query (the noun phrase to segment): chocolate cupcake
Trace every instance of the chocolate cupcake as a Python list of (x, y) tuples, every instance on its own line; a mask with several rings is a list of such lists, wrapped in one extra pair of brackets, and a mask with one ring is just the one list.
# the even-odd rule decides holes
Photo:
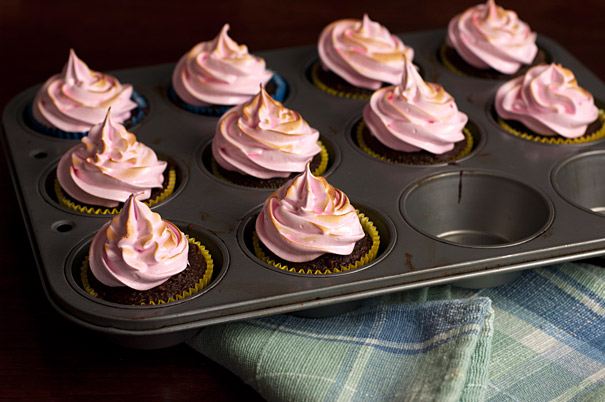
[(79, 139), (85, 136), (94, 125), (101, 123), (104, 119), (108, 108), (112, 108), (114, 120), (130, 128), (143, 118), (148, 109), (147, 102), (141, 95), (134, 91), (132, 85), (122, 84), (113, 76), (90, 70), (87, 65), (78, 58), (72, 48), (68, 61), (61, 74), (54, 75), (47, 80), (38, 91), (34, 100), (26, 109), (25, 120), (30, 127), (41, 133), (59, 138), (72, 139)]
[(135, 135), (127, 131), (124, 126), (113, 121), (113, 112), (108, 110), (104, 121), (91, 129), (88, 136), (82, 138), (80, 143), (67, 151), (61, 158), (57, 167), (57, 179), (55, 185), (56, 198), (60, 204), (75, 211), (93, 214), (114, 214), (118, 212), (118, 207), (133, 193), (143, 192), (140, 196), (150, 205), (155, 205), (169, 196), (174, 190), (176, 183), (176, 172), (174, 167), (169, 167), (167, 161), (160, 161), (152, 149), (137, 141)]
[(311, 163), (312, 168), (317, 176), (325, 172), (328, 162), (328, 152), (319, 140), (319, 132), (308, 124), (300, 114), (283, 106), (280, 102), (275, 100), (261, 87), (259, 92), (252, 100), (231, 109), (219, 119), (212, 143), (212, 158), (211, 165), (213, 173), (219, 178), (242, 186), (266, 188), (276, 188), (304, 170), (307, 163)]
[(495, 117), (499, 125), (509, 133), (536, 142), (554, 144), (568, 144), (589, 142), (605, 137), (605, 113), (596, 106), (592, 94), (579, 86), (572, 71), (555, 63), (533, 67), (524, 75), (513, 79), (502, 85), (497, 91), (494, 103)]
[(171, 223), (162, 219), (159, 214), (153, 212), (144, 204), (137, 199), (137, 193), (128, 198), (120, 215), (115, 216), (98, 231), (90, 246), (89, 255), (82, 264), (81, 279), (84, 289), (91, 295), (100, 299), (116, 303), (132, 305), (145, 304), (163, 304), (189, 297), (207, 286), (213, 274), (213, 260), (206, 248), (194, 239), (187, 236)]
[(168, 95), (179, 107), (194, 113), (213, 116), (220, 116), (233, 106), (249, 101), (258, 91), (259, 85), (263, 85), (270, 94), (278, 101), (283, 101), (287, 93), (287, 84), (280, 75), (267, 69), (263, 58), (249, 54), (246, 45), (239, 45), (228, 36), (229, 25), (225, 24), (217, 37), (210, 41), (200, 42), (181, 58), (174, 69)]
[(265, 201), (263, 207), (256, 220), (253, 238), (253, 245), (257, 257), (272, 266), (288, 271), (306, 274), (329, 274), (347, 271), (359, 268), (371, 262), (377, 256), (380, 240), (378, 232), (371, 221), (353, 207), (344, 193), (330, 185), (323, 177), (314, 177), (308, 169), (270, 195)]
[(496, 5), (494, 0), (489, 0), (484, 4), (480, 4), (469, 8), (464, 12), (454, 17), (449, 23), (446, 41), (440, 49), (439, 56), (444, 65), (456, 73), (476, 77), (494, 79), (504, 79), (524, 73), (530, 67), (544, 62), (548, 60), (546, 53), (536, 45), (536, 35), (525, 22), (521, 21), (514, 11), (506, 10)]
[(320, 59), (311, 66), (308, 74), (311, 81), (319, 88), (333, 95), (349, 98), (369, 98), (374, 91), (384, 85), (395, 84), (401, 81), (402, 58), (405, 54), (409, 60), (413, 59), (414, 53), (413, 49), (405, 45), (397, 36), (393, 35), (383, 26), (376, 22), (371, 21), (365, 13), (362, 20), (346, 19), (335, 21), (323, 29), (318, 42), (318, 51)]
[(411, 63), (404, 59), (404, 71), (401, 84), (383, 88), (375, 92), (363, 112), (363, 120), (355, 128), (355, 139), (360, 148), (370, 155), (390, 162), (406, 164), (429, 164), (442, 163), (458, 159), (468, 154), (473, 146), (473, 137), (466, 127), (468, 120), (467, 115), (459, 111), (453, 97), (438, 84), (425, 82)]

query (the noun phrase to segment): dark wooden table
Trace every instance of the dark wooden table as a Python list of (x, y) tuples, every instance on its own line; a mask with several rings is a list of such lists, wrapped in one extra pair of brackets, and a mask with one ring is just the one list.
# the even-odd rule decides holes
[[(395, 33), (444, 28), (452, 16), (477, 2), (444, 0), (404, 2), (370, 1), (309, 1), (292, 4), (284, 1), (219, 1), (211, 2), (173, 0), (169, 1), (91, 2), (3, 0), (0, 4), (0, 89), (0, 111), (18, 93), (60, 71), (67, 59), (69, 48), (73, 48), (92, 69), (102, 71), (174, 62), (197, 42), (213, 38), (225, 22), (231, 23), (230, 35), (238, 42), (247, 45), (252, 53), (267, 49), (314, 44), (322, 28), (333, 20), (346, 17), (360, 18), (365, 12)], [(44, 295), (2, 151), (0, 155), (0, 179), (3, 184), (1, 203), (0, 255), (3, 263), (0, 273), (0, 311), (2, 322), (0, 333), (0, 400), (58, 401), (108, 399), (139, 399), (175, 401), (200, 400), (260, 400), (259, 396), (233, 374), (184, 345), (160, 350), (131, 350), (116, 345), (96, 334), (72, 324), (53, 309)], [(601, 79), (605, 81), (605, 30), (603, 23), (605, 4), (602, 0), (583, 1), (574, 4), (566, 0), (530, 2), (522, 0), (503, 0), (497, 3), (514, 10), (536, 31), (557, 41), (578, 58)]]

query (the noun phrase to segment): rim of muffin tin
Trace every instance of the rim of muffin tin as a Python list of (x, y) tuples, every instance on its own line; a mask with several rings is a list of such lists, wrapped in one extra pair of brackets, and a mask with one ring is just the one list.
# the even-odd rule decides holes
[[(212, 164), (212, 154), (211, 147), (214, 136), (213, 136), (202, 143), (195, 152), (195, 156), (196, 164), (201, 171), (208, 177), (217, 182), (234, 188), (243, 189), (247, 189), (255, 191), (274, 191), (278, 188), (266, 187), (257, 187), (242, 185), (217, 177), (212, 171), (211, 162)], [(327, 177), (335, 171), (341, 162), (341, 151), (339, 146), (329, 139), (320, 134), (319, 141), (321, 141), (328, 153), (328, 164), (326, 170), (321, 176), (323, 177)]]
[[(488, 249), (512, 247), (531, 241), (546, 231), (554, 221), (555, 211), (553, 202), (544, 192), (534, 186), (502, 172), (482, 169), (456, 169), (427, 175), (406, 186), (399, 200), (399, 211), (404, 220), (415, 230), (430, 239), (458, 247)], [(468, 218), (460, 223), (471, 226), (463, 227), (437, 228), (444, 218), (432, 218), (434, 211), (445, 212), (448, 218), (458, 217), (460, 213), (471, 215), (483, 207), (491, 217), (499, 216), (498, 211), (494, 211), (493, 205), (507, 198), (502, 192), (504, 188), (514, 188), (511, 198), (518, 199), (523, 194), (522, 202), (517, 205), (516, 214), (527, 213), (527, 219), (514, 219), (515, 225), (528, 222), (531, 217), (531, 211), (527, 211), (531, 201), (535, 210), (546, 212), (539, 222), (534, 222), (532, 227), (513, 237), (508, 238), (501, 233), (496, 233), (489, 227), (484, 229), (480, 223), (486, 221), (479, 218), (479, 226), (474, 227)], [(484, 189), (474, 183), (471, 191), (465, 190), (470, 184), (468, 179), (475, 180), (484, 178), (489, 182), (501, 184)], [(475, 243), (449, 239), (472, 235), (476, 239), (488, 239), (488, 244), (483, 240)], [(449, 205), (439, 205), (440, 201), (446, 199), (449, 190)], [(462, 206), (462, 200), (466, 201), (470, 195), (472, 202)], [(436, 194), (441, 187), (446, 191), (445, 195)], [(419, 205), (427, 209), (416, 208), (413, 215), (410, 209)], [(429, 195), (422, 198), (422, 193), (427, 187)]]
[(236, 237), (240, 249), (250, 261), (265, 268), (280, 274), (290, 275), (302, 278), (332, 278), (338, 276), (344, 276), (353, 275), (371, 268), (386, 258), (394, 248), (397, 237), (397, 231), (393, 222), (389, 216), (368, 205), (367, 203), (352, 199), (350, 201), (353, 206), (370, 219), (376, 228), (380, 237), (380, 244), (376, 257), (367, 264), (355, 269), (336, 273), (320, 274), (312, 274), (296, 272), (278, 268), (261, 260), (256, 256), (252, 242), (255, 222), (258, 215), (264, 205), (258, 205), (245, 214), (238, 227)]
[[(110, 213), (101, 213), (99, 214), (77, 211), (61, 205), (57, 199), (54, 188), (56, 177), (56, 171), (61, 155), (52, 162), (42, 173), (38, 181), (38, 190), (41, 196), (47, 203), (60, 210), (68, 213), (81, 216), (106, 218), (116, 214)], [(171, 154), (155, 148), (151, 147), (160, 160), (169, 162), (165, 175), (168, 171), (168, 167), (172, 166), (176, 174), (176, 183), (173, 192), (164, 199), (150, 207), (153, 209), (159, 206), (164, 205), (180, 195), (186, 186), (189, 176), (188, 172), (183, 161), (177, 158), (174, 158)], [(35, 159), (37, 150), (33, 150), (29, 152)], [(97, 207), (103, 210), (110, 210), (113, 208)], [(121, 204), (116, 208), (121, 209)]]
[(117, 303), (97, 298), (89, 294), (84, 288), (81, 282), (80, 275), (83, 260), (88, 253), (88, 250), (96, 232), (88, 235), (75, 245), (67, 255), (64, 267), (64, 273), (66, 280), (70, 286), (80, 297), (108, 307), (137, 310), (160, 309), (174, 306), (190, 302), (205, 294), (215, 287), (225, 276), (229, 268), (230, 262), (230, 256), (228, 248), (221, 239), (209, 231), (199, 225), (185, 222), (177, 219), (165, 219), (175, 225), (184, 233), (194, 238), (199, 242), (209, 251), (214, 263), (214, 270), (210, 281), (207, 286), (192, 295), (182, 299), (162, 304), (130, 305)]

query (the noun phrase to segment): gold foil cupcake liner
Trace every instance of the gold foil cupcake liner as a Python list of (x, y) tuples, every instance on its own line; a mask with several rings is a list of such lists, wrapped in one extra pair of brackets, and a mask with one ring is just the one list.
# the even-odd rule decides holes
[[(315, 176), (320, 176), (324, 174), (327, 169), (328, 164), (329, 160), (329, 155), (327, 150), (324, 144), (319, 140), (317, 142), (321, 149), (319, 155), (320, 153), (320, 163), (318, 167), (311, 172)], [(222, 180), (229, 183), (234, 184), (238, 184), (223, 176), (218, 168), (216, 160), (211, 156), (211, 167), (213, 175)], [(258, 188), (262, 188), (275, 189), (279, 188), (281, 185), (276, 184), (274, 185), (259, 186)]]
[[(200, 242), (185, 234), (186, 237), (190, 245), (197, 246), (205, 260), (206, 264), (206, 269), (201, 279), (192, 287), (173, 297), (168, 298), (168, 300), (159, 300), (156, 302), (152, 301), (147, 305), (156, 305), (165, 304), (190, 297), (205, 288), (210, 282), (213, 274), (214, 264), (212, 257), (207, 249)], [(82, 285), (85, 291), (92, 296), (96, 298), (98, 294), (90, 284), (88, 279), (89, 265), (89, 256), (87, 255), (81, 265), (80, 274)], [(141, 305), (146, 305), (145, 303), (141, 303)]]
[(345, 266), (331, 270), (329, 269), (324, 271), (300, 268), (300, 269), (288, 267), (286, 264), (277, 261), (266, 254), (256, 232), (253, 233), (253, 245), (256, 256), (264, 262), (274, 267), (290, 272), (309, 275), (324, 275), (350, 271), (361, 267), (368, 264), (376, 258), (380, 244), (380, 236), (376, 228), (371, 220), (358, 210), (356, 211), (364, 230), (370, 237), (372, 241), (372, 245), (367, 253), (363, 257), (356, 261)]
[(509, 133), (521, 138), (532, 141), (547, 144), (552, 144), (556, 145), (561, 144), (579, 144), (599, 140), (605, 137), (605, 112), (603, 109), (599, 109), (598, 116), (601, 126), (598, 130), (590, 134), (575, 138), (567, 138), (560, 136), (546, 136), (530, 133), (515, 129), (499, 116), (497, 116), (497, 121), (499, 125)]
[[(54, 180), (54, 188), (57, 199), (60, 205), (74, 211), (88, 214), (99, 215), (114, 215), (119, 213), (122, 209), (117, 207), (111, 208), (89, 206), (83, 205), (70, 198), (62, 189), (57, 179)], [(143, 203), (150, 207), (154, 206), (163, 201), (173, 193), (176, 186), (176, 171), (173, 167), (168, 170), (168, 183), (161, 193), (152, 199), (144, 200)]]
[(426, 165), (447, 163), (461, 158), (467, 155), (472, 151), (474, 144), (474, 139), (472, 134), (467, 127), (463, 127), (463, 132), (467, 140), (467, 143), (464, 149), (459, 153), (450, 158), (437, 161), (433, 163), (410, 163), (395, 161), (387, 157), (376, 152), (370, 148), (368, 146), (363, 139), (363, 132), (365, 127), (365, 121), (361, 120), (357, 125), (356, 132), (356, 140), (360, 148), (369, 155), (387, 162), (404, 165)]
[(310, 68), (310, 77), (313, 84), (323, 91), (331, 95), (337, 96), (345, 98), (356, 99), (369, 99), (371, 96), (371, 94), (367, 94), (350, 92), (345, 91), (336, 89), (331, 87), (320, 80), (318, 73), (318, 69), (320, 68), (320, 62), (316, 61)]

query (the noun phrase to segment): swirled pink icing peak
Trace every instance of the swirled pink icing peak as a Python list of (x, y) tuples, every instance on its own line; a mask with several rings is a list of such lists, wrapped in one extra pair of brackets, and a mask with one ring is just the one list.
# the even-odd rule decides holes
[(411, 61), (414, 55), (413, 49), (407, 46), (396, 36), (391, 34), (385, 27), (378, 23), (371, 20), (365, 13), (362, 20), (346, 19), (336, 21), (325, 27), (321, 32), (318, 44), (318, 50), (322, 65), (354, 86), (370, 89), (378, 89), (385, 83), (395, 84), (401, 81), (402, 61), (404, 53)]
[(498, 115), (505, 119), (518, 120), (535, 133), (547, 136), (559, 135), (568, 138), (575, 138), (584, 135), (589, 124), (598, 119), (598, 109), (594, 103), (593, 96), (587, 91), (579, 86), (575, 77), (571, 70), (564, 68), (559, 64), (552, 63), (533, 67), (523, 76), (515, 78), (502, 85), (496, 93), (495, 106)]
[(127, 131), (124, 126), (113, 121), (111, 110), (107, 110), (105, 120), (92, 128), (87, 136), (82, 138), (80, 143), (69, 150), (62, 156), (57, 168), (57, 178), (62, 188), (72, 197), (81, 202), (93, 205), (107, 207), (115, 207), (120, 202), (124, 202), (133, 192), (141, 192), (141, 197), (145, 199), (150, 197), (152, 188), (161, 188), (164, 180), (163, 173), (167, 165), (165, 161), (158, 161), (156, 154), (152, 149), (137, 141), (135, 135)]
[(305, 171), (284, 185), (267, 198), (256, 221), (256, 231), (263, 244), (279, 257), (289, 262), (303, 262), (312, 260), (326, 253), (349, 255), (353, 250), (355, 243), (365, 235), (356, 211), (345, 194), (331, 185), (322, 177), (313, 177), (308, 165)]
[(137, 107), (136, 103), (131, 100), (133, 89), (129, 84), (123, 85), (113, 76), (90, 70), (88, 66), (76, 56), (75, 52), (71, 49), (68, 61), (61, 74), (54, 75), (45, 82), (37, 93), (33, 103), (32, 113), (35, 119), (40, 123), (49, 127), (54, 127), (67, 132), (87, 132), (94, 125), (102, 122), (109, 107), (113, 109), (114, 119), (123, 124), (131, 115), (131, 111)]
[(236, 105), (248, 101), (257, 93), (259, 84), (266, 85), (273, 75), (271, 71), (267, 70), (264, 59), (251, 55), (248, 51), (247, 46), (238, 44), (228, 36), (229, 25), (225, 24), (217, 37), (210, 41), (198, 43), (187, 53), (181, 57), (173, 72), (172, 79), (172, 84), (175, 91), (184, 102), (197, 106), (218, 105)]
[(410, 152), (425, 150), (435, 154), (441, 154), (453, 149), (455, 143), (464, 139), (464, 135), (462, 131), (468, 120), (467, 115), (459, 111), (453, 97), (438, 84), (425, 82), (411, 62), (404, 57), (404, 66), (401, 84), (383, 88), (375, 91), (363, 112), (364, 119), (372, 135), (386, 146), (397, 151)]
[(212, 153), (217, 163), (225, 169), (263, 179), (275, 177), (287, 177), (293, 172), (303, 172), (307, 163), (322, 150), (317, 142), (319, 138), (319, 132), (308, 124), (299, 113), (287, 108), (280, 102), (273, 99), (261, 85), (260, 91), (253, 99), (230, 109), (220, 118), (212, 144)]
[(122, 211), (102, 227), (96, 235), (91, 244), (89, 251), (90, 268), (93, 274), (99, 281), (107, 286), (114, 287), (126, 286), (133, 289), (141, 291), (150, 289), (163, 283), (171, 277), (186, 269), (188, 265), (188, 241), (183, 233), (173, 224), (162, 219), (159, 214), (152, 212), (150, 208), (138, 199), (139, 194), (132, 194), (125, 203)]
[(535, 43), (537, 36), (526, 23), (520, 20), (514, 11), (506, 10), (496, 5), (494, 0), (488, 0), (486, 4), (481, 4), (471, 7), (451, 20), (448, 26), (447, 41), (468, 64), (480, 69), (487, 69), (491, 68), (505, 74), (513, 74), (518, 71), (521, 66), (531, 64), (536, 55), (538, 49)]

